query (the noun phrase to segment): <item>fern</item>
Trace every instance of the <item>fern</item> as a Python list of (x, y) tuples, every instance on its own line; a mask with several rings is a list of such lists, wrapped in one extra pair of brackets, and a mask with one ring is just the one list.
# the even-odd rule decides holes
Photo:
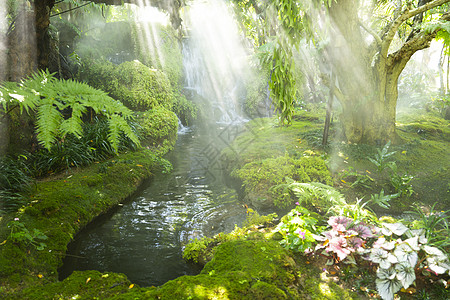
[(64, 138), (67, 134), (72, 134), (78, 137), (83, 134), (82, 125), (82, 117), (90, 107), (95, 113), (105, 116), (108, 120), (109, 128), (108, 139), (116, 152), (118, 150), (120, 135), (122, 133), (138, 146), (140, 145), (138, 138), (126, 121), (133, 119), (132, 111), (126, 107), (120, 102), (111, 98), (104, 92), (93, 88), (86, 84), (70, 80), (57, 80), (47, 71), (42, 71), (31, 76), (27, 79), (19, 83), (4, 82), (0, 87), (0, 102), (7, 113), (16, 107), (20, 107), (20, 114), (25, 110), (29, 114), (33, 112), (37, 113), (36, 131), (38, 140), (41, 145), (49, 150), (56, 140)]
[(328, 209), (334, 205), (347, 205), (344, 197), (342, 194), (332, 187), (321, 183), (315, 182), (305, 183), (293, 182), (289, 184), (289, 189), (297, 196), (299, 204), (306, 202), (313, 204), (319, 200), (320, 207)]

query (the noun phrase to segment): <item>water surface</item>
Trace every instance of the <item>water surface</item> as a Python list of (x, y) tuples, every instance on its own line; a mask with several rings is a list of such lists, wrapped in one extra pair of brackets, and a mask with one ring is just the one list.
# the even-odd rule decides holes
[(93, 270), (118, 272), (126, 274), (131, 281), (142, 286), (157, 286), (182, 275), (198, 274), (199, 269), (185, 262), (182, 258), (182, 248), (190, 239), (213, 235), (221, 231), (230, 232), (237, 223), (239, 227), (246, 216), (246, 212), (239, 200), (236, 191), (227, 187), (219, 158), (221, 149), (235, 137), (237, 130), (234, 125), (223, 125), (222, 127), (189, 129), (179, 135), (175, 148), (166, 158), (173, 164), (174, 170), (169, 174), (157, 175), (139, 192), (129, 201), (110, 214), (99, 219), (82, 231), (69, 246), (68, 255), (60, 272), (61, 279), (66, 277), (75, 270)]

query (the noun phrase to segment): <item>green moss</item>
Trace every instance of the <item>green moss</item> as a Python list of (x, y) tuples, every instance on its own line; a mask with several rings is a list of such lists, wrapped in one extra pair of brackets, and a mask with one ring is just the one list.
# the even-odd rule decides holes
[(138, 61), (133, 61), (125, 62), (117, 66), (107, 61), (103, 61), (85, 60), (84, 66), (79, 74), (79, 78), (94, 87), (107, 92), (115, 99), (119, 100), (131, 109), (138, 111), (144, 111), (156, 107), (161, 106), (168, 109), (172, 108), (173, 95), (170, 83), (165, 74), (159, 70), (155, 69), (151, 69)]
[(297, 297), (295, 263), (288, 251), (281, 247), (277, 242), (269, 240), (259, 240), (249, 241), (242, 240), (225, 242), (217, 246), (213, 259), (205, 267), (199, 276), (184, 276), (171, 281), (156, 289), (145, 294), (148, 297), (152, 296), (158, 299), (259, 299), (282, 299), (293, 298)]
[[(62, 174), (57, 178), (37, 182), (31, 194), (29, 205), (20, 210), (17, 214), (4, 217), (1, 221), (0, 232), (0, 240), (6, 241), (0, 248), (0, 275), (2, 287), (11, 292), (23, 286), (34, 285), (57, 280), (57, 269), (61, 264), (67, 245), (75, 233), (92, 221), (95, 217), (116, 205), (132, 194), (143, 179), (148, 177), (155, 171), (164, 167), (168, 163), (148, 150), (124, 154), (117, 158), (79, 170), (75, 168), (72, 174)], [(45, 249), (40, 251), (28, 245), (20, 243), (13, 243), (9, 238), (9, 230), (6, 225), (14, 217), (18, 217), (28, 230), (38, 229), (48, 236)]]
[(145, 140), (144, 144), (150, 145), (152, 147), (159, 149), (158, 151), (162, 151), (167, 152), (172, 149), (175, 144), (177, 138), (178, 122), (178, 118), (173, 112), (161, 107), (157, 107), (153, 109), (138, 115), (137, 120), (141, 127), (142, 131), (142, 135)]
[(300, 134), (321, 128), (321, 124), (312, 123), (301, 118), (293, 120), (292, 126), (278, 126), (278, 118), (265, 118), (255, 119), (247, 123), (242, 133), (238, 135), (231, 145), (227, 148), (223, 150), (222, 154), (228, 173), (240, 168), (247, 163), (258, 161), (268, 158), (275, 158), (279, 156), (284, 156), (286, 152), (291, 156), (296, 157), (302, 156), (302, 152), (311, 148), (306, 141), (300, 138)]
[(158, 70), (149, 68), (138, 61), (133, 61), (131, 62), (126, 62), (119, 65), (115, 73), (115, 76), (118, 80), (119, 85), (117, 86), (115, 94), (126, 106), (134, 110), (142, 111), (160, 106), (170, 109), (172, 105), (173, 97), (170, 83), (165, 74)]
[(240, 169), (232, 173), (233, 176), (241, 180), (247, 197), (255, 207), (268, 206), (274, 204), (279, 207), (287, 207), (293, 202), (289, 193), (282, 185), (286, 183), (286, 177), (290, 178), (298, 182), (321, 182), (329, 185), (332, 184), (332, 177), (324, 162), (320, 157), (310, 156), (306, 156), (299, 159), (295, 159), (286, 155), (275, 158), (270, 158), (259, 161), (252, 162), (245, 165)]
[(187, 125), (187, 126), (192, 124), (194, 120), (196, 120), (198, 115), (199, 109), (197, 105), (187, 99), (184, 95), (180, 93), (176, 93), (174, 100), (172, 109), (179, 118), (181, 120), (182, 124)]
[[(103, 274), (97, 271), (75, 271), (72, 275), (62, 281), (44, 285), (42, 286), (35, 286), (25, 289), (17, 295), (18, 299), (92, 299), (107, 299), (119, 294), (122, 294), (130, 291), (131, 282), (130, 282), (125, 275), (116, 273), (105, 273)], [(140, 289), (136, 285), (131, 288)]]

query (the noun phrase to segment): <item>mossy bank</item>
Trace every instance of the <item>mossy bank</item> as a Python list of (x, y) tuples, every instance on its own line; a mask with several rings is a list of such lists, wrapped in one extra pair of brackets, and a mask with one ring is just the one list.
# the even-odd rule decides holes
[[(62, 263), (68, 244), (76, 233), (96, 217), (122, 202), (133, 193), (142, 182), (156, 172), (163, 171), (170, 167), (170, 163), (156, 155), (151, 150), (143, 150), (138, 152), (126, 153), (101, 163), (97, 163), (80, 170), (76, 169), (36, 183), (30, 196), (31, 203), (17, 213), (3, 217), (1, 221), (0, 238), (2, 242), (0, 249), (0, 262), (1, 294), (10, 293), (27, 286), (47, 283), (56, 281), (58, 277), (57, 269)], [(11, 232), (13, 224), (21, 223), (21, 232), (28, 232), (33, 239), (23, 238), (11, 239)], [(34, 236), (37, 242), (44, 242), (44, 250), (39, 250), (32, 244)], [(34, 233), (41, 231), (48, 238), (40, 240)]]
[[(281, 246), (274, 235), (268, 230), (260, 230), (257, 226), (249, 224), (247, 227), (237, 228), (229, 234), (220, 234), (212, 238), (194, 242), (186, 252), (186, 256), (201, 258), (200, 261), (208, 261), (199, 275), (193, 276), (182, 276), (159, 287), (148, 287), (142, 288), (130, 282), (124, 275), (115, 273), (102, 273), (95, 271), (75, 272), (64, 281), (51, 283), (38, 287), (31, 287), (23, 290), (15, 296), (21, 299), (149, 299), (330, 299), (359, 299), (358, 295), (336, 284), (332, 280), (319, 275), (321, 271), (316, 267), (311, 266), (304, 257), (295, 255)], [(264, 217), (266, 221), (270, 222), (269, 218)]]

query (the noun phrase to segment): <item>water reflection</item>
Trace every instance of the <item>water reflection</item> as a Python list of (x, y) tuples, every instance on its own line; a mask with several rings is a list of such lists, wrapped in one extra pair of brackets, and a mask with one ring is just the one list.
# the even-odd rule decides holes
[[(220, 128), (211, 132), (204, 129), (191, 130), (184, 135), (180, 135), (175, 148), (168, 158), (175, 168), (170, 174), (159, 175), (140, 193), (131, 201), (120, 208), (112, 215), (98, 222), (77, 236), (75, 241), (69, 246), (69, 256), (60, 272), (62, 278), (67, 276), (74, 270), (83, 270), (92, 269), (125, 273), (130, 280), (142, 286), (160, 285), (179, 276), (187, 274), (196, 274), (199, 270), (183, 261), (182, 256), (182, 248), (190, 239), (199, 238), (205, 235), (210, 236), (222, 231), (231, 231), (236, 223), (239, 227), (246, 214), (234, 190), (227, 187), (221, 170), (219, 158), (216, 154), (228, 142), (217, 137), (222, 136), (217, 130), (225, 130)], [(80, 256), (85, 258), (78, 258), (73, 256)]]

